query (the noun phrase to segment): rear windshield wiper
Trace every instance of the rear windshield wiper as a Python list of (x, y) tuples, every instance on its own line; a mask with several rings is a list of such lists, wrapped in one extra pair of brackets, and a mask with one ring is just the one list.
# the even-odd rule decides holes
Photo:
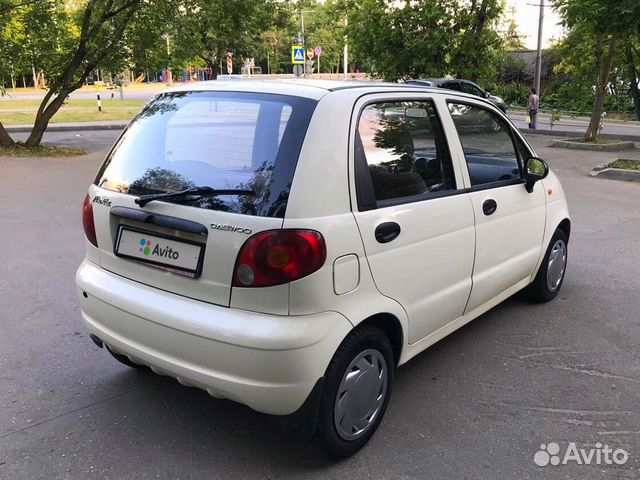
[(143, 207), (148, 203), (155, 200), (172, 199), (177, 199), (182, 197), (195, 196), (213, 196), (236, 195), (255, 195), (254, 190), (242, 189), (216, 189), (206, 186), (202, 186), (198, 187), (192, 187), (184, 190), (172, 191), (162, 193), (142, 195), (135, 199), (135, 203), (142, 207)]

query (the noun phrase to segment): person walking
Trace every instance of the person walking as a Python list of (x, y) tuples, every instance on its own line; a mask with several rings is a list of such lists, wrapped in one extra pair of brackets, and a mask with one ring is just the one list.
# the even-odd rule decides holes
[(535, 88), (531, 88), (530, 94), (528, 100), (527, 106), (527, 110), (529, 118), (529, 129), (536, 129), (537, 117), (539, 106), (540, 101), (539, 97)]

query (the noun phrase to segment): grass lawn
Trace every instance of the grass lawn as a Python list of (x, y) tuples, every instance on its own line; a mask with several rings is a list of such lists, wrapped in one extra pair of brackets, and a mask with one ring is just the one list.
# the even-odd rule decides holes
[(636, 170), (640, 170), (640, 160), (630, 160), (620, 159), (607, 165), (607, 167), (611, 168), (626, 169)]
[[(53, 117), (50, 123), (75, 122), (85, 122), (107, 120), (130, 120), (147, 102), (143, 100), (120, 100), (116, 98), (102, 100), (102, 112), (98, 112), (96, 100), (86, 99), (69, 99)], [(2, 99), (0, 103), (0, 121), (5, 125), (32, 124), (35, 119), (35, 115), (40, 102), (39, 100)]]
[(17, 143), (13, 146), (9, 147), (4, 147), (0, 146), (0, 156), (19, 157), (66, 157), (83, 155), (87, 153), (86, 151), (80, 148), (70, 147), (63, 147), (48, 145), (42, 145), (35, 147), (28, 147), (21, 143)]

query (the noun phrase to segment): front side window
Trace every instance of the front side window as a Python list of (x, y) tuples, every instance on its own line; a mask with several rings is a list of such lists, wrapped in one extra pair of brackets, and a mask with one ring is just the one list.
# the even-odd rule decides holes
[(364, 108), (360, 116), (356, 138), (356, 160), (366, 164), (369, 178), (378, 207), (386, 201), (405, 199), (409, 201), (416, 201), (439, 192), (444, 192), (456, 189), (455, 177), (449, 150), (433, 101), (407, 101), (405, 102), (387, 102), (372, 104)]
[(283, 217), (291, 184), (304, 137), (316, 102), (305, 98), (240, 92), (196, 92), (166, 93), (155, 99), (138, 115), (119, 140), (103, 165), (96, 179), (96, 184), (100, 187), (136, 196), (206, 186), (218, 189), (254, 191), (254, 195), (205, 197), (196, 197), (187, 204), (196, 207), (258, 216)]
[(521, 178), (521, 165), (509, 127), (499, 116), (484, 108), (450, 102), (449, 108), (464, 151), (472, 186), (478, 186), (500, 182), (510, 181)]

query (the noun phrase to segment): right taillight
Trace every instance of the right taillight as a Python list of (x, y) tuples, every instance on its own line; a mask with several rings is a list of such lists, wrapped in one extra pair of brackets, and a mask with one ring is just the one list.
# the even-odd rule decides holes
[(318, 231), (302, 229), (285, 229), (261, 232), (248, 239), (241, 248), (237, 258), (233, 276), (233, 286), (240, 287), (262, 287), (279, 285), (293, 281), (309, 275), (322, 267), (326, 258), (326, 245), (323, 237)]
[(97, 247), (97, 241), (95, 227), (92, 204), (89, 195), (87, 194), (84, 200), (82, 210), (82, 222), (85, 235), (88, 241), (92, 244)]

